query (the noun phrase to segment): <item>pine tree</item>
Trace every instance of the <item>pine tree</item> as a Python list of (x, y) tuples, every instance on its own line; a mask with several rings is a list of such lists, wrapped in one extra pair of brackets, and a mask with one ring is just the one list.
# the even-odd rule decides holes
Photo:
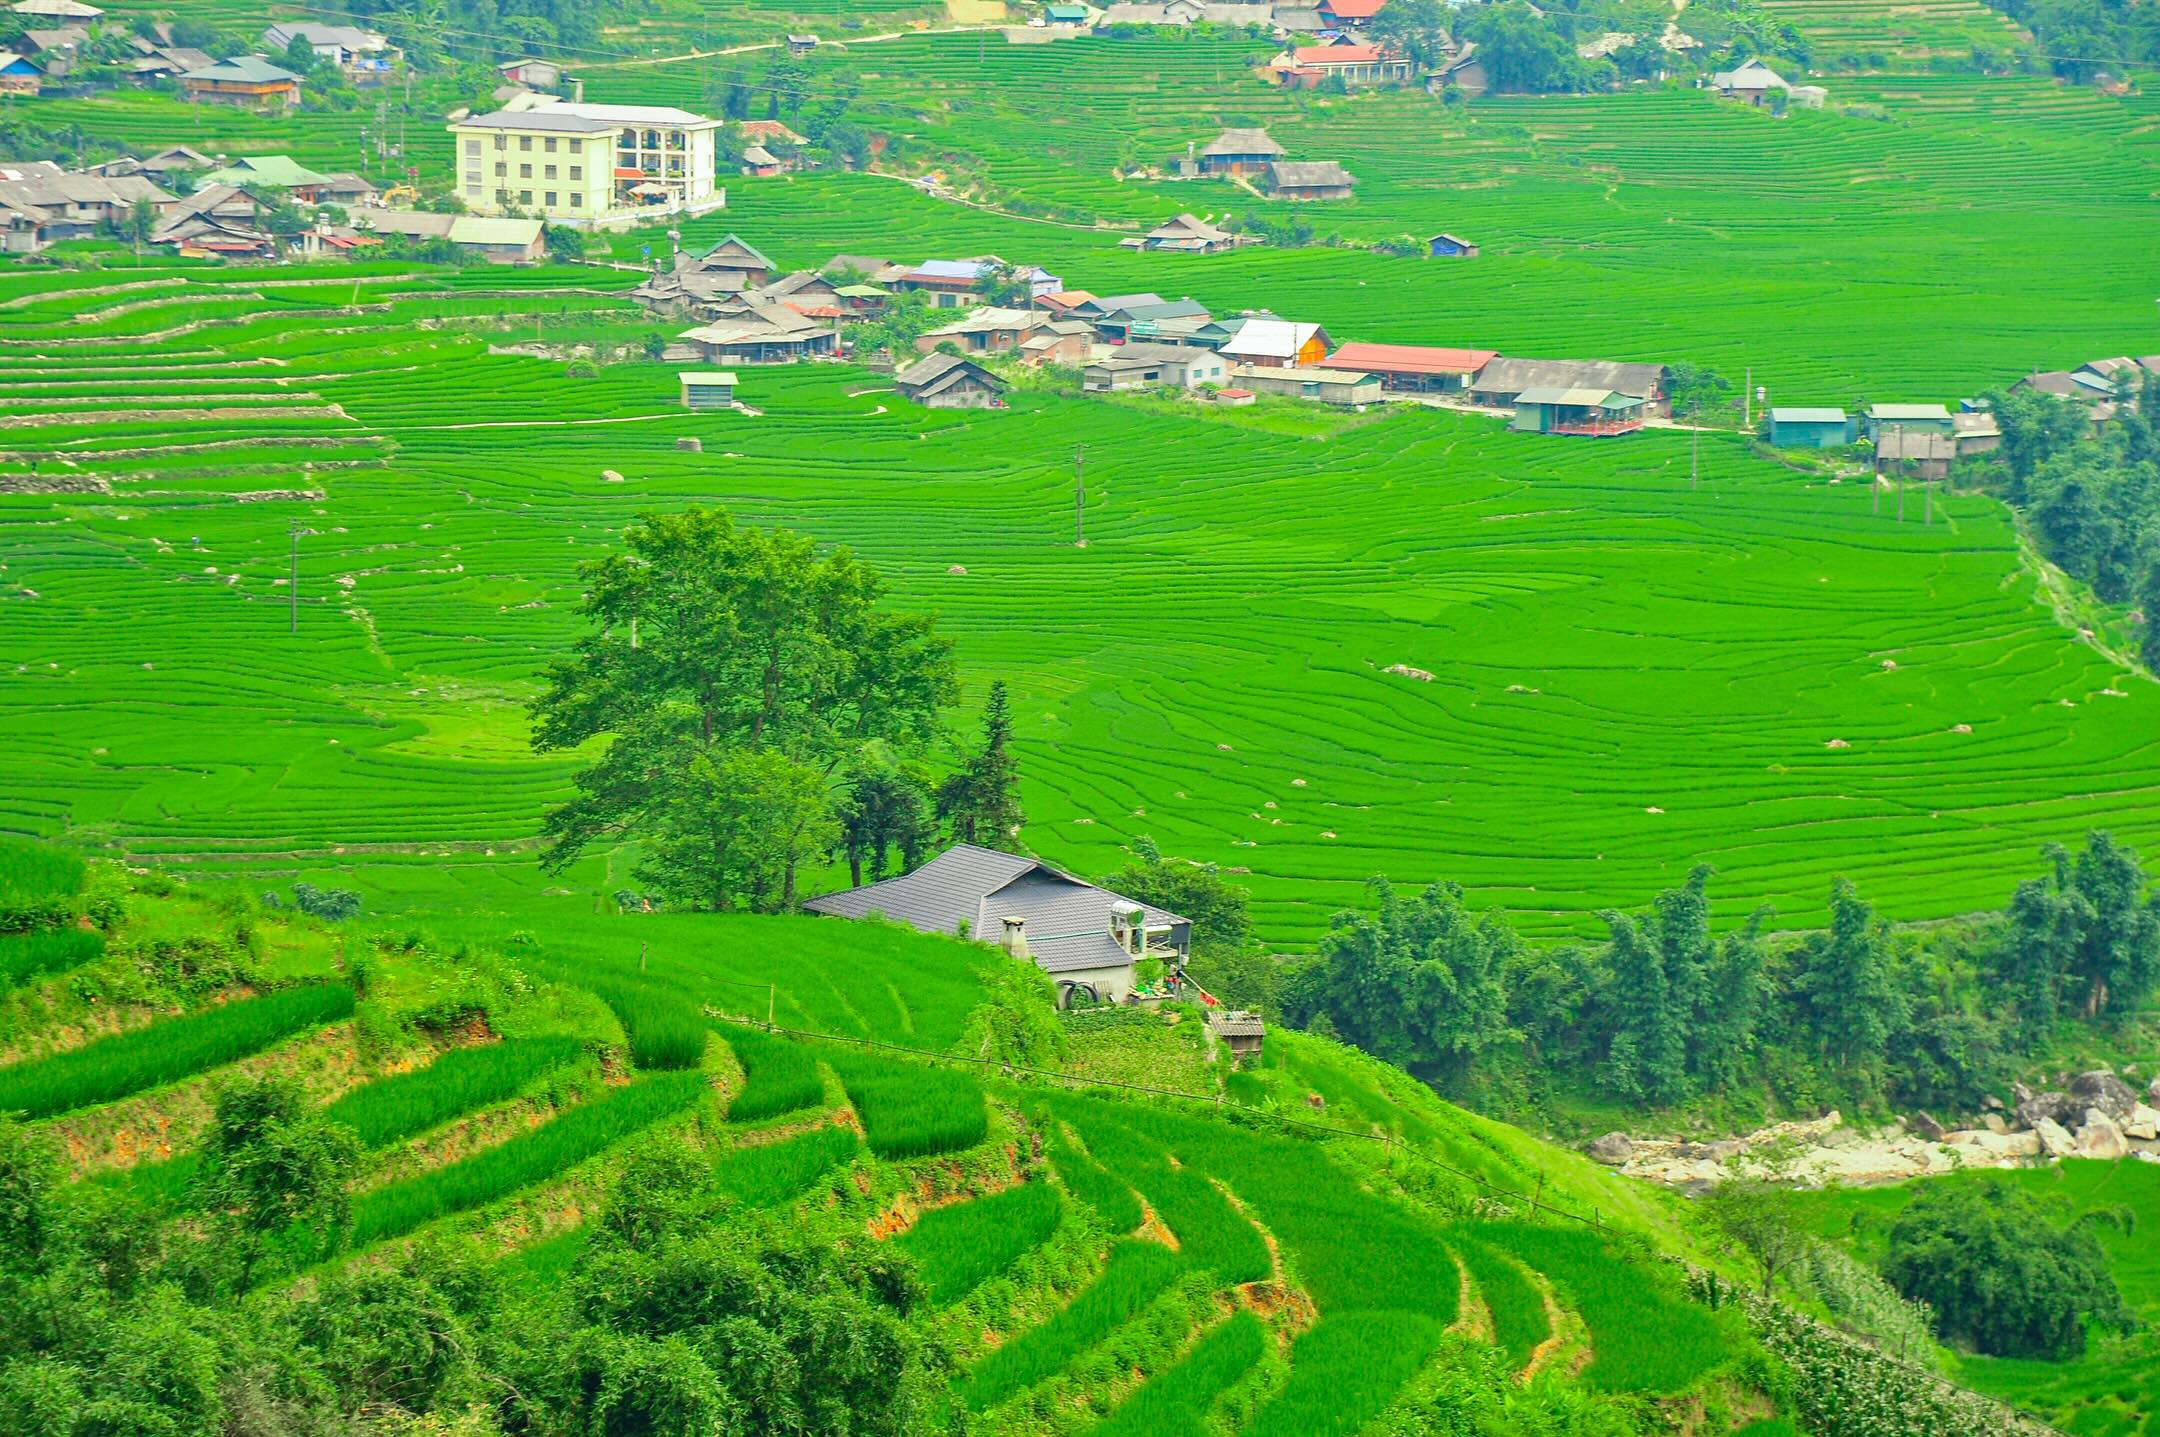
[(982, 747), (938, 788), (936, 816), (949, 824), (953, 841), (1018, 852), (1018, 835), (1026, 819), (1019, 803), (1017, 765), (1011, 750), (1012, 725), (1007, 687), (1002, 680), (993, 682), (985, 702)]

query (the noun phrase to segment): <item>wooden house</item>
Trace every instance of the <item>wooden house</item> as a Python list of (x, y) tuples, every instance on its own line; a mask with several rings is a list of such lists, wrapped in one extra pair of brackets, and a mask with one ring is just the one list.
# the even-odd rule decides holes
[(1645, 415), (1665, 414), (1669, 367), (1655, 363), (1495, 358), (1485, 365), (1471, 381), (1468, 392), (1473, 402), (1489, 407), (1513, 408), (1520, 394), (1533, 388), (1609, 390), (1645, 400)]
[(1379, 376), (1387, 389), (1400, 393), (1458, 394), (1466, 391), (1477, 374), (1498, 356), (1493, 351), (1352, 342), (1343, 344), (1325, 359), (1326, 367), (1360, 371)]
[(929, 408), (1001, 408), (1008, 383), (972, 359), (948, 354), (930, 354), (895, 373), (894, 386), (903, 397)]
[(1299, 201), (1347, 200), (1352, 195), (1355, 179), (1336, 161), (1314, 162), (1276, 162), (1268, 167), (1266, 178), (1267, 192), (1276, 198)]
[(213, 103), (252, 110), (273, 111), (296, 107), (300, 100), (300, 77), (259, 55), (246, 55), (227, 60), (181, 76), (181, 85), (188, 99), (198, 103)]
[(1245, 1067), (1249, 1061), (1256, 1064), (1260, 1059), (1264, 1042), (1265, 1024), (1259, 1015), (1243, 1010), (1227, 1010), (1218, 1008), (1208, 1011), (1206, 1022), (1207, 1031), (1225, 1046), (1235, 1067)]
[(740, 313), (724, 316), (707, 325), (684, 331), (680, 336), (691, 343), (708, 364), (769, 364), (792, 363), (833, 354), (838, 332), (828, 325), (776, 303), (753, 305), (743, 302)]
[(1722, 97), (1738, 100), (1756, 106), (1767, 105), (1770, 96), (1790, 91), (1790, 84), (1758, 58), (1752, 58), (1730, 71), (1712, 73), (1707, 85)]
[(2000, 448), (2003, 436), (1996, 416), (1986, 410), (1954, 414), (1952, 436), (1956, 457), (1963, 458), (1994, 451)]
[(1022, 362), (1032, 365), (1054, 364), (1066, 367), (1080, 367), (1087, 363), (1095, 347), (1093, 328), (1085, 322), (1067, 319), (1055, 319), (1043, 322), (1020, 344), (1019, 353)]
[(1429, 237), (1427, 241), (1427, 258), (1462, 258), (1469, 259), (1478, 257), (1479, 247), (1476, 243), (1451, 234), (1441, 233)]
[(1340, 30), (1362, 29), (1384, 8), (1385, 0), (1320, 0), (1318, 8), (1321, 17), (1329, 28)]
[(1885, 430), (1876, 438), (1874, 448), (1878, 465), (1884, 472), (1905, 474), (1910, 477), (1928, 480), (1945, 478), (1956, 455), (1956, 442), (1951, 434), (1921, 429), (1904, 429), (1893, 427)]
[(1644, 399), (1600, 388), (1533, 387), (1517, 394), (1510, 428), (1520, 432), (1606, 438), (1642, 430)]
[(1179, 215), (1143, 235), (1133, 236), (1120, 240), (1120, 247), (1151, 252), (1173, 252), (1211, 254), (1229, 250), (1254, 241), (1252, 237), (1231, 233), (1188, 212)]
[(1227, 129), (1201, 149), (1198, 158), (1199, 171), (1205, 175), (1259, 176), (1286, 152), (1270, 138), (1265, 129)]
[(1028, 337), (1045, 322), (1045, 316), (1033, 311), (984, 305), (970, 308), (962, 317), (918, 337), (914, 345), (919, 352), (929, 354), (948, 344), (970, 353), (1016, 352)]

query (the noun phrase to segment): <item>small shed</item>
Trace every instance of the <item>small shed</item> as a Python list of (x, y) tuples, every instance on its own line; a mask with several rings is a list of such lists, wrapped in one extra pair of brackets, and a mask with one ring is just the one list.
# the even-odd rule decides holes
[(38, 92), (44, 76), (40, 67), (27, 57), (16, 52), (0, 51), (0, 94), (35, 96)]
[(1230, 378), (1235, 386), (1257, 392), (1315, 401), (1341, 407), (1354, 407), (1381, 401), (1385, 391), (1380, 377), (1362, 372), (1315, 368), (1291, 370), (1253, 366), (1242, 366), (1231, 371)]
[(1090, 13), (1087, 7), (1081, 4), (1061, 4), (1050, 4), (1045, 9), (1045, 18), (1051, 25), (1076, 26), (1087, 25)]
[(682, 406), (691, 410), (714, 410), (732, 408), (738, 379), (734, 371), (689, 371), (678, 373)]
[(1277, 198), (1300, 201), (1315, 201), (1345, 199), (1351, 198), (1355, 180), (1339, 163), (1332, 161), (1300, 162), (1277, 161), (1267, 167), (1267, 185), (1269, 192)]
[(1210, 1010), (1207, 1019), (1207, 1030), (1227, 1047), (1236, 1066), (1243, 1067), (1249, 1059), (1257, 1061), (1261, 1054), (1265, 1031), (1264, 1021), (1259, 1015), (1243, 1010), (1218, 1010)]
[(1856, 436), (1856, 424), (1843, 408), (1775, 406), (1769, 410), (1769, 441), (1775, 447), (1829, 449), (1852, 443)]
[(903, 397), (929, 408), (1001, 408), (1008, 383), (972, 359), (956, 355), (930, 354), (899, 370), (894, 377), (895, 387)]
[(1510, 427), (1519, 432), (1596, 437), (1608, 437), (1642, 430), (1645, 402), (1642, 398), (1602, 389), (1535, 387), (1521, 391), (1516, 397), (1514, 417)]
[(816, 48), (819, 43), (818, 37), (814, 34), (804, 33), (791, 33), (786, 36), (786, 44), (791, 54), (798, 56), (806, 55)]
[(1453, 234), (1441, 233), (1430, 237), (1427, 242), (1429, 258), (1477, 258), (1479, 253), (1479, 246), (1475, 243)]

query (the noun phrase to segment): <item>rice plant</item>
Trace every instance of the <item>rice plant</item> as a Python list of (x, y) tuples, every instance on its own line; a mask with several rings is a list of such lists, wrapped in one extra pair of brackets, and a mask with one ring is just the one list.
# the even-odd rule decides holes
[(1045, 1322), (990, 1352), (971, 1372), (962, 1390), (968, 1407), (980, 1412), (1056, 1373), (1147, 1306), (1186, 1270), (1177, 1255), (1155, 1243), (1126, 1240), (1114, 1244), (1103, 1272), (1071, 1304)]
[(1088, 1437), (1165, 1437), (1206, 1432), (1205, 1419), (1215, 1399), (1244, 1376), (1263, 1357), (1268, 1334), (1251, 1312), (1241, 1309), (1208, 1332), (1173, 1366), (1146, 1382), (1125, 1401), (1111, 1417), (1089, 1430)]
[(1140, 1204), (1129, 1185), (1113, 1174), (1060, 1133), (1053, 1135), (1049, 1148), (1054, 1167), (1073, 1195), (1095, 1211), (1112, 1234), (1125, 1235), (1132, 1233), (1144, 1219)]
[(721, 1158), (715, 1171), (718, 1188), (748, 1208), (762, 1208), (789, 1201), (807, 1190), (825, 1173), (851, 1160), (861, 1148), (854, 1129), (837, 1124), (814, 1129), (779, 1142), (734, 1149)]
[(360, 1246), (405, 1233), (442, 1217), (480, 1207), (525, 1188), (546, 1182), (636, 1133), (689, 1107), (708, 1089), (703, 1075), (695, 1072), (661, 1073), (604, 1093), (498, 1145), (457, 1162), (361, 1195), (354, 1204), (351, 1243)]
[(1550, 1336), (1550, 1321), (1541, 1294), (1515, 1264), (1472, 1238), (1457, 1243), (1453, 1249), (1468, 1270), (1492, 1321), (1494, 1342), (1504, 1351), (1512, 1368), (1520, 1371), (1540, 1343)]
[(1349, 1437), (1382, 1411), (1440, 1343), (1445, 1326), (1431, 1319), (1400, 1311), (1365, 1311), (1326, 1316), (1296, 1340), (1290, 1352), (1291, 1370), (1285, 1386), (1244, 1429), (1244, 1437)]
[(0, 932), (20, 931), (41, 924), (57, 922), (67, 913), (69, 899), (79, 890), (85, 874), (85, 864), (80, 855), (64, 848), (0, 837)]
[(354, 991), (343, 985), (327, 984), (297, 987), (234, 1002), (97, 1041), (47, 1058), (0, 1068), (0, 1112), (16, 1112), (33, 1120), (108, 1102), (180, 1080), (257, 1052), (307, 1028), (349, 1017), (354, 1008)]
[(987, 1133), (987, 1118), (981, 1086), (970, 1076), (958, 1071), (896, 1061), (836, 1049), (827, 1054), (827, 1060), (839, 1076), (862, 1125), (870, 1148), (881, 1158), (900, 1159), (960, 1150), (981, 1142)]
[(17, 933), (0, 933), (0, 991), (27, 983), (51, 974), (82, 966), (102, 956), (105, 947), (102, 935), (95, 931), (68, 927), (39, 928)]
[(1726, 1359), (1722, 1335), (1709, 1313), (1679, 1292), (1677, 1282), (1647, 1263), (1626, 1261), (1610, 1251), (1598, 1235), (1588, 1230), (1513, 1223), (1480, 1225), (1476, 1233), (1497, 1249), (1512, 1254), (1553, 1281), (1563, 1303), (1576, 1309), (1589, 1328), (1593, 1359), (1581, 1376), (1589, 1385), (1611, 1391), (1664, 1394), (1682, 1391)]
[(731, 1122), (755, 1122), (821, 1104), (825, 1091), (813, 1052), (805, 1045), (736, 1023), (722, 1028), (722, 1035), (745, 1070), (745, 1086), (730, 1100), (727, 1115)]
[(545, 1036), (451, 1049), (423, 1068), (374, 1081), (345, 1094), (326, 1109), (325, 1115), (354, 1129), (366, 1147), (377, 1148), (429, 1129), (454, 1117), (513, 1097), (538, 1075), (573, 1062), (581, 1052), (579, 1040), (568, 1036)]
[(959, 1300), (984, 1281), (1002, 1271), (1047, 1240), (1062, 1218), (1062, 1201), (1056, 1188), (1046, 1182), (1025, 1183), (997, 1194), (948, 1205), (923, 1214), (911, 1229), (893, 1242), (894, 1247), (915, 1259), (931, 1302), (943, 1307)]
[(1181, 1253), (1196, 1266), (1211, 1272), (1225, 1285), (1265, 1279), (1273, 1272), (1266, 1245), (1252, 1222), (1237, 1212), (1208, 1178), (1188, 1166), (1171, 1167), (1160, 1147), (1114, 1119), (1085, 1121), (1080, 1130), (1094, 1156), (1118, 1179), (1130, 1184), (1152, 1203), (1159, 1218), (1177, 1238)]
[(617, 1018), (623, 1028), (632, 1062), (640, 1070), (657, 1071), (677, 1070), (697, 1067), (701, 1063), (710, 1025), (688, 999), (650, 987), (622, 982), (589, 982)]

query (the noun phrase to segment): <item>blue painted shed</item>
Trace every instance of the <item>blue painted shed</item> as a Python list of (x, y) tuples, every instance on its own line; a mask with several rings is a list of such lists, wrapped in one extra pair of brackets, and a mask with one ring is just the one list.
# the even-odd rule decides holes
[(1769, 412), (1770, 442), (1776, 447), (1824, 449), (1838, 447), (1854, 442), (1857, 431), (1856, 423), (1841, 407), (1771, 407)]
[(1454, 235), (1443, 233), (1430, 237), (1428, 241), (1428, 257), (1465, 258), (1476, 258), (1479, 251), (1478, 244)]

